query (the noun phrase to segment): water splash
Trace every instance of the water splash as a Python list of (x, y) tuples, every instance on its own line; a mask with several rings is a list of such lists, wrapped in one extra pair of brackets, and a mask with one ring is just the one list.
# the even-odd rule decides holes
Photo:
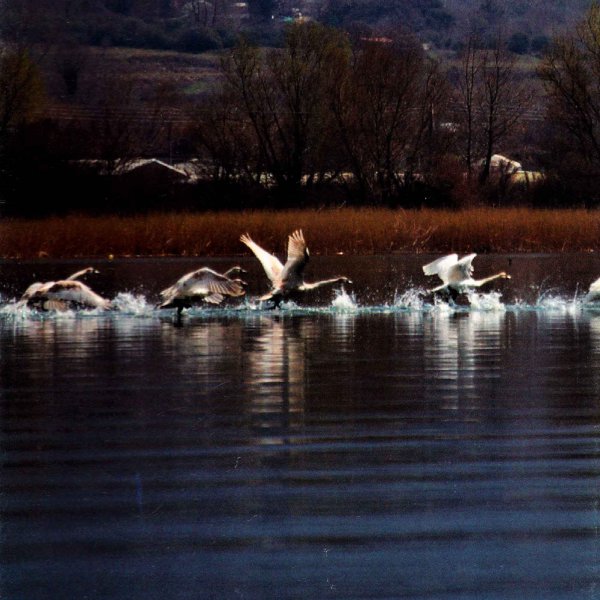
[(396, 291), (392, 307), (407, 310), (422, 311), (426, 306), (423, 297), (427, 292), (421, 288), (411, 288), (400, 294)]
[(536, 308), (546, 311), (559, 312), (566, 314), (575, 314), (583, 308), (584, 302), (575, 295), (573, 298), (568, 298), (558, 295), (553, 295), (549, 294), (539, 298), (536, 304)]
[(458, 305), (453, 302), (448, 302), (438, 297), (434, 297), (434, 304), (426, 306), (429, 312), (435, 313), (437, 315), (451, 315), (461, 310), (464, 310), (468, 307), (462, 307)]
[(134, 316), (153, 316), (155, 313), (155, 306), (147, 301), (146, 297), (142, 294), (134, 294), (126, 292), (121, 292), (112, 301), (112, 306), (119, 312)]
[[(284, 301), (276, 312), (283, 314), (299, 314), (321, 312), (348, 313), (367, 313), (371, 314), (395, 312), (430, 313), (443, 316), (464, 312), (514, 312), (537, 311), (575, 315), (586, 311), (593, 312), (600, 310), (600, 301), (588, 301), (586, 294), (567, 296), (555, 290), (547, 290), (531, 300), (511, 299), (510, 303), (504, 301), (500, 292), (481, 293), (473, 290), (465, 295), (468, 302), (461, 305), (437, 296), (430, 300), (426, 289), (415, 287), (395, 294), (390, 304), (375, 304), (360, 301), (355, 292), (348, 293), (344, 288), (335, 291), (335, 296), (329, 304), (322, 305), (298, 304), (290, 300)], [(153, 318), (168, 316), (169, 311), (161, 311), (142, 294), (123, 292), (116, 295), (112, 302), (114, 310), (88, 309), (45, 312), (19, 304), (17, 299), (4, 297), (0, 307), (0, 319), (15, 321), (70, 320), (74, 319), (136, 317)], [(272, 302), (261, 302), (255, 298), (245, 298), (240, 302), (233, 305), (211, 306), (202, 304), (185, 311), (189, 316), (204, 317), (224, 313), (240, 315), (257, 312), (273, 312)]]
[(502, 293), (497, 292), (481, 293), (473, 291), (467, 293), (467, 298), (472, 309), (480, 311), (506, 311), (506, 305), (501, 300)]
[(0, 307), (0, 316), (9, 320), (28, 320), (38, 312), (29, 308), (24, 304), (20, 304), (16, 301), (12, 301)]
[(344, 288), (340, 290), (336, 290), (336, 295), (331, 304), (332, 307), (340, 311), (356, 311), (359, 307), (354, 293), (348, 294)]

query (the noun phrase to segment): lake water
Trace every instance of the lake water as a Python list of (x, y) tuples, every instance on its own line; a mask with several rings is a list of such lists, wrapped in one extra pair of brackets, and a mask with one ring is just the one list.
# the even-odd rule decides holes
[(56, 599), (366, 599), (600, 599), (600, 307), (585, 304), (581, 295), (600, 274), (600, 258), (594, 255), (480, 256), (475, 261), (476, 277), (505, 268), (514, 276), (460, 307), (434, 302), (421, 292), (430, 284), (419, 270), (431, 255), (382, 257), (313, 258), (306, 276), (345, 274), (355, 281), (344, 292), (324, 291), (301, 306), (288, 305), (277, 311), (258, 310), (252, 300), (217, 309), (194, 308), (175, 326), (172, 311), (154, 310), (157, 292), (187, 271), (209, 263), (222, 271), (237, 262), (249, 269), (250, 297), (268, 289), (258, 266), (247, 257), (200, 262), (190, 259), (95, 261), (101, 273), (86, 280), (95, 290), (115, 300), (119, 311), (43, 314), (15, 308), (13, 301), (33, 280), (63, 278), (88, 262), (1, 262), (0, 353), (0, 599)]

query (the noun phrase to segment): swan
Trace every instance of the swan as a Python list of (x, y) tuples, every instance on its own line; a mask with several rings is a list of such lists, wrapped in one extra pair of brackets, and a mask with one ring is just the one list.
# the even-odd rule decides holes
[(157, 307), (162, 308), (177, 308), (177, 315), (180, 316), (183, 308), (189, 308), (195, 303), (202, 301), (211, 304), (220, 304), (226, 296), (235, 297), (244, 296), (246, 283), (238, 278), (232, 278), (236, 274), (246, 273), (241, 267), (236, 266), (221, 274), (207, 267), (202, 268), (184, 275), (173, 285), (161, 291), (162, 302)]
[[(19, 301), (19, 304), (26, 304), (32, 296), (39, 291), (49, 287), (56, 282), (52, 281), (50, 282), (35, 282), (28, 287), (22, 295)], [(76, 272), (61, 281), (73, 281), (89, 273), (99, 273), (99, 271), (92, 267), (86, 267), (86, 268)]]
[(303, 276), (304, 269), (309, 259), (309, 253), (302, 230), (298, 229), (288, 236), (288, 247), (287, 260), (284, 266), (274, 255), (266, 251), (253, 241), (248, 233), (242, 235), (239, 240), (250, 248), (261, 264), (272, 285), (272, 290), (258, 299), (262, 301), (273, 300), (275, 308), (285, 299), (294, 295), (319, 288), (328, 285), (339, 283), (351, 283), (349, 278), (342, 276), (310, 283), (304, 281)]
[(89, 273), (100, 273), (94, 267), (88, 267), (73, 274), (62, 280), (45, 282), (35, 282), (28, 287), (19, 300), (18, 305), (25, 305), (43, 310), (66, 310), (70, 308), (99, 308), (106, 309), (110, 308), (110, 301), (101, 297), (88, 286), (77, 279)]
[(442, 280), (443, 284), (428, 291), (432, 293), (444, 290), (449, 292), (452, 296), (454, 300), (458, 294), (467, 290), (473, 287), (479, 287), (489, 282), (499, 278), (506, 279), (511, 279), (510, 275), (503, 271), (482, 279), (477, 280), (472, 277), (474, 269), (472, 265), (472, 261), (477, 255), (475, 252), (459, 259), (457, 254), (452, 254), (445, 256), (423, 266), (423, 273), (428, 276), (436, 275)]

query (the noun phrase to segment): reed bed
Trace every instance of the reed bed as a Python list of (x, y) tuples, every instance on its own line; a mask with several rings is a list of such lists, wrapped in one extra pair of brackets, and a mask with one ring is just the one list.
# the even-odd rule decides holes
[(247, 231), (260, 244), (275, 252), (284, 252), (286, 235), (297, 228), (303, 228), (312, 254), (381, 254), (397, 252), (527, 252), (600, 251), (600, 211), (580, 210), (495, 209), (485, 208), (457, 211), (435, 210), (403, 210), (342, 208), (329, 210), (257, 211), (201, 213), (163, 213), (129, 217), (109, 216), (100, 217), (76, 216), (38, 220), (0, 219), (0, 256), (7, 258), (52, 258), (126, 256), (187, 256), (240, 254), (247, 252), (239, 241), (240, 234)]

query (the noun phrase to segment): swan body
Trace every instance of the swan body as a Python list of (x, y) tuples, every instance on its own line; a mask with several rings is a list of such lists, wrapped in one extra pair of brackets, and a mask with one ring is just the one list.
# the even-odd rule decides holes
[(276, 307), (286, 298), (328, 285), (339, 283), (351, 283), (350, 279), (343, 276), (312, 282), (305, 282), (303, 276), (304, 269), (309, 260), (309, 253), (302, 230), (298, 229), (288, 236), (288, 242), (287, 259), (285, 265), (274, 256), (255, 243), (248, 234), (241, 235), (240, 241), (249, 247), (261, 264), (272, 286), (270, 291), (258, 300), (263, 301), (272, 300)]
[(77, 272), (62, 280), (45, 282), (37, 282), (30, 285), (26, 290), (19, 301), (18, 305), (25, 305), (43, 310), (54, 310), (63, 311), (71, 308), (106, 309), (110, 308), (110, 301), (101, 297), (88, 286), (77, 279), (88, 273), (96, 273), (100, 272), (91, 267), (87, 268)]
[(101, 297), (85, 284), (75, 280), (61, 280), (44, 283), (32, 284), (21, 298), (20, 303), (30, 307), (45, 310), (55, 310), (62, 311), (72, 308), (82, 308), (93, 309), (97, 308), (106, 309), (110, 308), (110, 301)]
[[(26, 304), (30, 298), (42, 290), (50, 287), (50, 286), (56, 282), (53, 281), (49, 282), (35, 282), (28, 287), (21, 297), (19, 301), (20, 304)], [(85, 269), (78, 271), (67, 277), (62, 281), (73, 281), (89, 273), (99, 273), (99, 271), (92, 267), (85, 268)]]
[(482, 279), (473, 279), (473, 275), (474, 269), (472, 263), (477, 254), (473, 253), (459, 259), (458, 254), (452, 254), (445, 256), (423, 266), (423, 271), (425, 275), (430, 276), (437, 275), (444, 283), (428, 291), (433, 293), (444, 290), (456, 295), (469, 289), (475, 287), (479, 287), (496, 279), (510, 279), (510, 275), (505, 272), (500, 272)]
[(243, 269), (236, 266), (221, 274), (207, 267), (202, 268), (184, 275), (173, 285), (160, 292), (162, 300), (158, 308), (177, 308), (179, 316), (184, 308), (189, 308), (194, 304), (202, 301), (211, 304), (220, 304), (226, 296), (231, 297), (239, 297), (245, 294), (245, 282), (240, 279), (231, 277), (236, 273), (244, 273)]

